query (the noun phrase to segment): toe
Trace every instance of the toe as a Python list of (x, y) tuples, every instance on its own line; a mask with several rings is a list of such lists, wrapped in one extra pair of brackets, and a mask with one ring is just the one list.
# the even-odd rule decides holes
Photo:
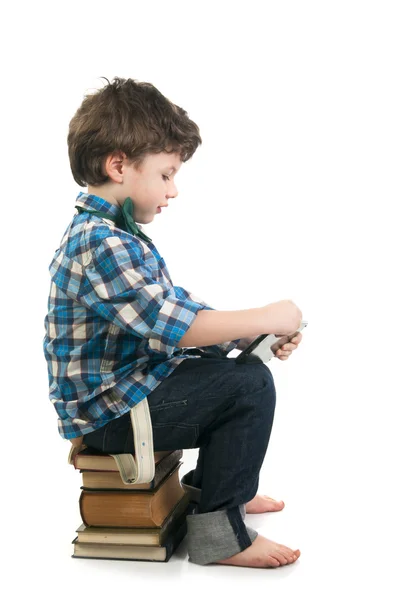
[(293, 563), (296, 559), (294, 555), (290, 555), (287, 559), (289, 564)]
[(279, 501), (269, 497), (265, 496), (265, 498), (272, 502), (275, 506), (275, 507), (282, 508), (286, 505), (285, 504), (282, 500)]
[(280, 548), (279, 551), (285, 558), (287, 560), (293, 559), (294, 552), (292, 550), (283, 548)]
[(295, 556), (296, 553), (290, 548), (283, 545), (279, 545), (278, 551), (287, 559), (289, 563), (291, 563), (295, 561), (298, 557), (297, 555)]
[(268, 559), (268, 561), (271, 567), (277, 567), (281, 566), (277, 558), (273, 557), (274, 556), (269, 556)]
[(281, 565), (286, 565), (288, 561), (287, 560), (287, 559), (282, 553), (278, 552), (273, 552), (272, 556), (278, 560)]

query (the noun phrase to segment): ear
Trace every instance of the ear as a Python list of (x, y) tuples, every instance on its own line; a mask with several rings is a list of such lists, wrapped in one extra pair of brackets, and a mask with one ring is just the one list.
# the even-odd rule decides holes
[(123, 166), (125, 165), (126, 157), (125, 153), (121, 151), (116, 151), (106, 157), (104, 165), (104, 169), (106, 174), (110, 179), (112, 181), (116, 183), (123, 183)]

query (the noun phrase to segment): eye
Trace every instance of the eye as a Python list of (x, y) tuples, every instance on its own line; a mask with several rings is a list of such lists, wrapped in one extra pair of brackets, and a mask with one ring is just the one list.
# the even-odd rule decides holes
[(169, 180), (169, 177), (165, 175), (161, 176), (167, 180)]

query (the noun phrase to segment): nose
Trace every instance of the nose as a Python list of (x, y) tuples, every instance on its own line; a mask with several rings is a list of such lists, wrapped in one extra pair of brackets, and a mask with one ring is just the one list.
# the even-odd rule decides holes
[(169, 191), (166, 195), (167, 199), (172, 198), (174, 198), (178, 196), (178, 192), (177, 188), (175, 184), (173, 184), (173, 188), (172, 188), (170, 193)]

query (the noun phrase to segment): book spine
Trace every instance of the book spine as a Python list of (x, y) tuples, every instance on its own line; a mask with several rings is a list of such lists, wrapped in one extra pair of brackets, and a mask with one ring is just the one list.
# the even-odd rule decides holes
[(150, 512), (150, 516), (156, 526), (161, 526), (165, 516), (165, 509), (166, 511), (166, 516), (177, 504), (181, 500), (185, 493), (180, 483), (179, 476), (179, 466), (174, 470), (172, 471), (170, 475), (166, 480), (164, 484), (160, 487), (158, 492), (154, 494), (149, 506)]
[(173, 535), (169, 536), (168, 540), (165, 543), (166, 556), (164, 562), (168, 562), (170, 558), (178, 547), (182, 541), (185, 537), (187, 532), (187, 523), (185, 518), (184, 520), (178, 528)]
[(88, 524), (86, 520), (85, 520), (83, 504), (83, 492), (81, 492), (79, 499), (79, 508), (81, 517), (84, 524), (87, 528)]
[(177, 464), (184, 464), (180, 460), (182, 453), (176, 452), (166, 457), (159, 462), (158, 467), (155, 472), (155, 476), (153, 482), (153, 488), (156, 488), (163, 479), (174, 469)]

